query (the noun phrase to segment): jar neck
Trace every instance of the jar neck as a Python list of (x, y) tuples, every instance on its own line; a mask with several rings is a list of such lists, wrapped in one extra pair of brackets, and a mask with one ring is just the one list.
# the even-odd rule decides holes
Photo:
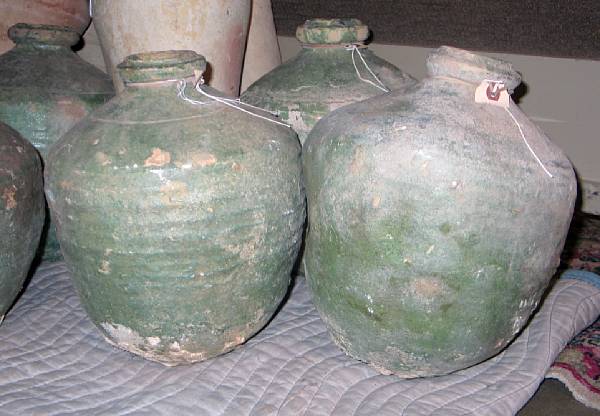
[(119, 73), (126, 86), (130, 86), (134, 85), (144, 87), (162, 86), (164, 84), (176, 83), (181, 80), (190, 78), (199, 79), (206, 68), (206, 62), (204, 58), (193, 51), (185, 50), (180, 51), (162, 51), (136, 54), (128, 56), (122, 63), (118, 65)]
[[(351, 66), (352, 64), (352, 45), (327, 45), (324, 47), (313, 47), (316, 45), (311, 45), (305, 46), (304, 44), (298, 56), (313, 57), (317, 59), (328, 60), (339, 60), (344, 61), (347, 59)], [(360, 53), (366, 58), (370, 52), (369, 48), (363, 45), (362, 44), (359, 48)], [(355, 56), (356, 61), (360, 59)]]
[(193, 75), (192, 77), (187, 77), (180, 79), (168, 79), (156, 81), (142, 82), (129, 82), (125, 83), (126, 89), (141, 89), (149, 91), (161, 91), (175, 89), (179, 89), (181, 85), (185, 85), (190, 87), (194, 87), (196, 83), (196, 79)]
[(454, 77), (450, 77), (442, 75), (426, 77), (422, 82), (425, 84), (435, 85), (435, 90), (451, 91), (452, 95), (464, 97), (472, 98), (476, 89), (479, 84), (462, 80)]
[(513, 67), (511, 63), (481, 55), (475, 54), (467, 51), (451, 47), (443, 46), (431, 52), (427, 59), (427, 67), (430, 78), (439, 78), (454, 79), (475, 87), (485, 81), (502, 84), (510, 93), (521, 83), (521, 76)]
[(17, 50), (26, 51), (26, 50), (33, 51), (41, 51), (62, 52), (72, 52), (71, 46), (58, 45), (50, 44), (39, 42), (23, 42), (15, 44), (14, 48)]
[(355, 46), (360, 49), (367, 49), (367, 46), (363, 43), (357, 43), (335, 44), (313, 44), (301, 43), (301, 48), (305, 49), (317, 51), (343, 50), (351, 50)]
[(10, 39), (14, 42), (17, 48), (22, 49), (66, 50), (70, 50), (71, 47), (79, 42), (80, 38), (79, 34), (67, 27), (44, 25), (38, 25), (19, 23), (9, 28), (8, 35)]
[(318, 18), (308, 20), (296, 29), (296, 38), (301, 44), (318, 45), (344, 45), (363, 42), (369, 37), (369, 28), (357, 19), (341, 19), (337, 18), (331, 19), (326, 19)]

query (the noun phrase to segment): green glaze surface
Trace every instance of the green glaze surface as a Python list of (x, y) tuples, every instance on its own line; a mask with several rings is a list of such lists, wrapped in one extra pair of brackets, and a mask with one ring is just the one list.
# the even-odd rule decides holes
[(42, 169), (40, 159), (34, 147), (14, 130), (0, 122), (0, 323), (20, 291), (26, 278), (38, 245), (44, 221), (44, 203)]
[(121, 77), (125, 83), (153, 82), (168, 79), (179, 79), (187, 77), (191, 74), (204, 72), (206, 68), (206, 63), (204, 58), (192, 51), (186, 50), (174, 54), (170, 51), (155, 52), (150, 56), (146, 53), (130, 55), (126, 60), (118, 65)]
[(330, 44), (353, 44), (366, 41), (369, 36), (369, 28), (357, 19), (323, 19), (319, 18), (308, 20), (296, 29), (296, 38), (303, 44), (327, 45)]
[[(102, 105), (114, 95), (112, 83), (107, 75), (81, 59), (69, 48), (79, 40), (79, 35), (67, 28), (52, 26), (18, 24), (9, 29), (9, 35), (16, 45), (13, 49), (0, 56), (0, 121), (10, 125), (37, 148), (44, 160), (50, 147), (65, 133), (82, 118), (94, 109)], [(60, 259), (60, 249), (52, 226), (48, 220), (42, 244), (44, 260), (54, 261)]]
[[(510, 110), (524, 130), (527, 140), (554, 177), (549, 178), (528, 150), (517, 127), (504, 108), (474, 102), (476, 72), (488, 79), (504, 79), (511, 89), (520, 79), (514, 70), (505, 73), (505, 63), (487, 58), (484, 71), (477, 55), (442, 47), (429, 57), (430, 77), (402, 93), (391, 93), (337, 110), (317, 123), (304, 146), (304, 162), (309, 210), (309, 230), (305, 255), (306, 272), (316, 305), (337, 344), (351, 355), (380, 369), (406, 377), (441, 375), (467, 367), (493, 356), (508, 344), (530, 318), (556, 268), (570, 222), (576, 194), (575, 172), (564, 155), (511, 101)], [(470, 64), (478, 69), (466, 71)], [(462, 61), (463, 69), (455, 71)]]
[[(188, 84), (186, 96), (197, 101), (206, 101), (206, 105), (193, 105), (179, 98), (177, 82), (129, 85), (122, 94), (88, 117), (62, 138), (49, 155), (46, 173), (46, 190), (66, 262), (72, 270), (75, 283), (86, 311), (109, 341), (122, 348), (168, 365), (200, 361), (231, 350), (261, 329), (273, 315), (289, 285), (291, 268), (298, 252), (305, 213), (304, 191), (301, 174), (300, 144), (291, 129), (254, 117), (203, 97)], [(194, 73), (181, 73), (181, 65), (173, 61), (173, 66), (163, 65), (163, 78), (189, 77)], [(195, 69), (202, 69), (205, 61), (199, 56), (194, 62)], [(179, 52), (169, 52), (171, 61), (177, 57)], [(217, 91), (204, 86), (210, 94), (219, 95)], [(152, 53), (141, 58), (157, 59)]]
[[(340, 107), (382, 94), (382, 90), (359, 79), (353, 63), (351, 50), (346, 49), (346, 44), (363, 42), (368, 37), (368, 28), (355, 19), (344, 20), (336, 19), (317, 19), (308, 21), (297, 29), (297, 37), (305, 46), (299, 54), (256, 81), (241, 97), (242, 101), (273, 111), (284, 121), (292, 126), (303, 143), (316, 122), (330, 112)], [(360, 47), (360, 52), (371, 69), (390, 90), (398, 90), (414, 84), (415, 80), (388, 62), (378, 57), (368, 49)], [(356, 64), (363, 78), (373, 79), (355, 51)]]

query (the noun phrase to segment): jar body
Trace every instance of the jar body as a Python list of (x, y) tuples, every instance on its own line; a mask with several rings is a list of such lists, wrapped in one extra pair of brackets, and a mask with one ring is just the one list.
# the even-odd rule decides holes
[(39, 242), (45, 216), (41, 162), (36, 150), (14, 130), (0, 122), (0, 250), (1, 254), (0, 259), (0, 323), (20, 291), (27, 276)]
[[(262, 77), (248, 88), (241, 98), (245, 102), (255, 105), (275, 113), (298, 133), (299, 138), (302, 144), (313, 127), (323, 116), (340, 107), (367, 99), (383, 93), (381, 89), (359, 79), (353, 63), (352, 51), (339, 46), (335, 48), (303, 48), (299, 54)], [(363, 48), (360, 52), (370, 68), (388, 89), (398, 90), (412, 85), (417, 81), (393, 65), (378, 57), (370, 50)], [(355, 52), (354, 58), (358, 69), (365, 78), (372, 79)]]
[[(0, 121), (6, 123), (16, 130), (36, 147), (44, 160), (50, 147), (64, 134), (80, 120), (94, 109), (102, 105), (114, 95), (113, 88), (108, 76), (81, 59), (66, 46), (50, 45), (37, 42), (27, 42), (19, 44), (8, 52), (0, 56)], [(54, 262), (62, 257), (53, 226), (48, 220), (42, 239), (43, 259)]]
[[(300, 243), (300, 232), (304, 219), (304, 201), (299, 144), (291, 130), (250, 116), (217, 103), (197, 107), (178, 98), (176, 85), (157, 88), (129, 88), (68, 133), (51, 153), (46, 174), (46, 189), (66, 261), (71, 268), (82, 302), (91, 318), (110, 342), (122, 348), (167, 365), (200, 361), (229, 351), (261, 329), (272, 316), (287, 290), (292, 265)], [(203, 99), (188, 86), (188, 96), (198, 100)]]
[(573, 210), (577, 187), (573, 170), (565, 155), (542, 134), (511, 101), (509, 109), (520, 125), (530, 145), (554, 177), (550, 179), (528, 150), (516, 124), (504, 108), (474, 102), (476, 85), (448, 77), (432, 77), (401, 94), (393, 93), (340, 109), (319, 122), (305, 145), (305, 166), (310, 225), (304, 264), (315, 302), (334, 339), (348, 354), (405, 378), (446, 374), (486, 360), (504, 348), (522, 328), (536, 307), (558, 264)]

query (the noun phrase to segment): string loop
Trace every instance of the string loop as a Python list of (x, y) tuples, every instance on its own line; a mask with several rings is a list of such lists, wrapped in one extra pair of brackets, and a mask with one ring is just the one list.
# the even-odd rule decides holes
[[(351, 51), (351, 55), (354, 68), (359, 79), (387, 93), (391, 91), (377, 76), (370, 68), (356, 44), (351, 44), (347, 46), (346, 45), (346, 49)], [(359, 54), (358, 55), (364, 66), (375, 80), (376, 82), (362, 77), (356, 63), (355, 54)]]
[[(235, 99), (220, 97), (210, 94), (202, 89), (205, 82), (201, 75), (195, 83), (195, 90), (204, 96), (214, 101), (248, 114), (255, 117), (280, 125), (291, 128), (289, 124), (258, 114), (241, 107), (243, 106), (264, 112), (276, 116), (269, 111), (256, 106), (251, 105), (241, 101), (239, 98)], [(211, 103), (191, 99), (186, 95), (185, 90), (187, 86), (187, 81), (183, 79), (178, 82), (178, 97), (187, 102), (194, 105), (206, 105)]]
[[(545, 166), (541, 160), (537, 155), (529, 143), (520, 124), (508, 106), (502, 108), (508, 113), (508, 114), (516, 125), (523, 140), (526, 146), (536, 161), (547, 175), (551, 178), (555, 178), (554, 177)], [(497, 100), (499, 96), (502, 92), (506, 90), (506, 87), (503, 81), (497, 80), (490, 80), (486, 79), (483, 81), (489, 84), (488, 89), (488, 99)], [(507, 103), (510, 105), (510, 102)]]
[(545, 166), (544, 164), (537, 155), (530, 145), (527, 140), (520, 124), (509, 108), (505, 108), (505, 110), (516, 124), (522, 137), (525, 144), (537, 162), (543, 170), (550, 178), (554, 178), (554, 177)]

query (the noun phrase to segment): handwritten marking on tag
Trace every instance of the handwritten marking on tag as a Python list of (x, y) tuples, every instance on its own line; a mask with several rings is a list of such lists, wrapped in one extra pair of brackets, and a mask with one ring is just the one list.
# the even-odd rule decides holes
[(475, 95), (475, 102), (478, 103), (488, 104), (508, 109), (510, 101), (510, 96), (507, 91), (505, 85), (501, 82), (496, 82), (485, 80), (476, 88)]

